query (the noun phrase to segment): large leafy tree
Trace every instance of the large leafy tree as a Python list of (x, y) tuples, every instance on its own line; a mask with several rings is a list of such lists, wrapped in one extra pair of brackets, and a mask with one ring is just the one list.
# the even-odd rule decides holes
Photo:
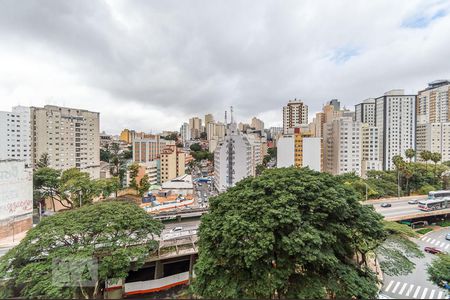
[[(210, 212), (202, 217), (202, 222), (200, 226), (199, 258), (195, 268), (196, 278), (192, 286), (194, 292), (204, 297), (221, 298), (375, 298), (377, 292), (376, 277), (369, 267), (369, 256), (374, 254), (388, 238), (388, 232), (381, 216), (368, 206), (363, 206), (359, 203), (360, 197), (351, 186), (344, 184), (336, 177), (329, 174), (312, 171), (308, 169), (286, 168), (265, 170), (259, 177), (245, 179), (226, 192), (210, 200)], [(393, 251), (392, 264), (397, 265), (399, 256), (402, 264), (407, 259), (401, 247), (396, 246), (397, 239), (384, 247)], [(399, 273), (410, 270), (407, 265), (406, 270), (394, 268)]]
[(94, 198), (100, 196), (107, 197), (113, 192), (117, 191), (118, 187), (117, 178), (91, 180), (88, 173), (82, 172), (77, 168), (73, 168), (61, 171), (46, 167), (35, 170), (33, 177), (35, 194), (40, 200), (49, 199), (53, 202), (53, 208), (55, 208), (55, 201), (59, 202), (65, 208), (70, 209), (93, 202)]
[(138, 189), (139, 187), (136, 179), (138, 175), (140, 166), (139, 165), (138, 163), (134, 163), (128, 166), (130, 181), (130, 182), (129, 186), (134, 189), (138, 192)]
[(50, 165), (50, 161), (49, 154), (47, 153), (43, 153), (36, 164), (37, 169), (40, 168), (48, 167)]
[(437, 164), (440, 160), (441, 162), (442, 156), (441, 154), (437, 152), (432, 152), (430, 156), (430, 160), (432, 160), (434, 164), (434, 172), (436, 176)]
[(430, 280), (437, 285), (441, 286), (445, 283), (446, 283), (450, 284), (450, 255), (448, 254), (441, 254), (436, 257), (428, 267), (427, 270), (428, 275)]
[[(97, 298), (107, 279), (114, 278), (124, 278), (130, 270), (134, 270), (140, 267), (149, 253), (157, 249), (158, 243), (155, 239), (161, 232), (163, 226), (160, 222), (153, 219), (135, 204), (124, 201), (105, 201), (74, 210), (66, 211), (44, 219), (34, 228), (29, 231), (24, 239), (4, 256), (0, 259), (0, 275), (3, 280), (0, 289), (0, 297), (43, 298)], [(91, 278), (85, 273), (77, 274), (83, 279), (94, 279), (92, 286), (74, 280), (79, 279), (72, 276), (77, 272), (66, 273), (62, 266), (80, 261), (82, 267), (96, 261), (98, 265), (98, 278)], [(58, 283), (61, 280), (70, 279), (67, 286), (63, 286)], [(55, 267), (59, 272), (60, 277), (54, 278)]]
[(111, 144), (109, 149), (110, 153), (109, 161), (110, 167), (110, 172), (113, 177), (118, 177), (121, 184), (123, 183), (123, 181), (126, 171), (126, 160), (128, 160), (124, 157), (124, 153), (120, 151), (120, 147), (119, 143), (116, 142)]

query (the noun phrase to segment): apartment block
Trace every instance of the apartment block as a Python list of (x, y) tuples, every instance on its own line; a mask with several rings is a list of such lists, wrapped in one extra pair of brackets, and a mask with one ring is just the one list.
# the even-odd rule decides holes
[(167, 146), (175, 145), (175, 141), (171, 140), (167, 140), (163, 139), (160, 135), (146, 135), (146, 138), (134, 138), (132, 142), (133, 146), (133, 162), (142, 163), (146, 163), (153, 160), (160, 158), (161, 151)]
[(277, 168), (294, 166), (297, 167), (305, 167), (307, 166), (314, 170), (318, 171), (322, 171), (322, 145), (321, 138), (311, 137), (310, 132), (302, 132), (300, 128), (296, 128), (293, 133), (284, 135), (280, 137), (277, 143)]
[(308, 124), (308, 106), (301, 101), (296, 99), (289, 101), (287, 105), (283, 107), (283, 132), (288, 134), (288, 130), (299, 126), (303, 124)]
[(404, 90), (399, 89), (387, 92), (382, 96), (375, 99), (376, 103), (376, 125), (378, 129), (380, 137), (379, 145), (380, 151), (380, 159), (382, 163), (383, 170), (390, 170), (394, 169), (392, 158), (396, 155), (400, 155), (405, 158), (405, 151), (408, 149), (415, 149), (416, 117), (416, 95), (405, 95)]
[(48, 153), (50, 167), (63, 170), (75, 167), (90, 174), (92, 178), (99, 178), (100, 174), (100, 152), (99, 113), (80, 109), (47, 105), (42, 108), (38, 107), (31, 107), (32, 143), (32, 159), (33, 167), (38, 162), (43, 153)]
[(186, 153), (177, 149), (176, 145), (167, 145), (161, 152), (161, 156), (160, 160), (161, 164), (160, 169), (161, 167), (161, 183), (168, 181), (185, 174), (186, 157)]
[[(416, 148), (417, 154), (425, 150), (442, 154), (442, 161), (450, 161), (450, 122), (443, 122), (441, 123), (434, 123), (418, 124), (416, 132)], [(417, 160), (421, 161), (420, 155), (417, 155)]]
[(340, 117), (324, 124), (324, 129), (324, 171), (328, 172), (335, 175), (351, 172), (355, 172), (357, 175), (361, 176), (361, 162), (362, 158), (361, 139), (361, 123), (354, 121), (352, 117)]
[(185, 143), (190, 140), (191, 140), (191, 131), (189, 127), (189, 123), (185, 123), (187, 122), (183, 123), (181, 127), (180, 128), (180, 133), (182, 142)]
[(32, 162), (31, 135), (30, 112), (30, 107), (17, 106), (12, 108), (11, 112), (0, 111), (0, 160), (12, 159), (23, 160), (27, 166), (31, 166)]
[(246, 137), (239, 132), (235, 123), (227, 124), (227, 133), (222, 141), (219, 142), (214, 152), (214, 184), (216, 189), (220, 192), (222, 192), (233, 186), (242, 179), (252, 175), (252, 146)]
[(376, 126), (372, 126), (366, 123), (361, 123), (361, 143), (362, 151), (361, 172), (361, 176), (365, 178), (367, 171), (374, 170), (382, 170), (382, 162), (380, 159), (380, 139), (379, 130)]
[(375, 126), (376, 124), (376, 120), (375, 115), (376, 111), (375, 106), (375, 99), (372, 98), (364, 100), (362, 103), (355, 105), (355, 120), (361, 122), (361, 123), (365, 123), (371, 126)]
[(191, 132), (191, 138), (193, 139), (197, 139), (199, 138), (202, 131), (203, 131), (202, 121), (203, 120), (197, 117), (192, 117), (194, 118), (189, 119), (189, 128)]
[(417, 123), (420, 124), (431, 123), (450, 122), (450, 80), (437, 80), (428, 84), (427, 88), (419, 92), (417, 98)]
[(256, 130), (263, 131), (264, 129), (264, 122), (261, 120), (255, 117), (253, 117), (251, 121), (251, 127), (255, 129)]

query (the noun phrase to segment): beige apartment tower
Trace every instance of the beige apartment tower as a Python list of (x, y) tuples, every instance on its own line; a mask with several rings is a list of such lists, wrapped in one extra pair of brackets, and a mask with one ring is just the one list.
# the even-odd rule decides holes
[(185, 152), (179, 151), (175, 145), (169, 145), (164, 148), (161, 152), (161, 183), (168, 181), (185, 174), (186, 154)]
[(100, 174), (100, 152), (99, 113), (85, 110), (47, 105), (42, 108), (38, 107), (31, 107), (31, 117), (30, 117), (32, 133), (32, 160), (34, 167), (44, 153), (48, 153), (49, 161), (49, 166), (56, 169), (64, 170), (75, 167), (90, 174), (92, 178), (99, 178)]

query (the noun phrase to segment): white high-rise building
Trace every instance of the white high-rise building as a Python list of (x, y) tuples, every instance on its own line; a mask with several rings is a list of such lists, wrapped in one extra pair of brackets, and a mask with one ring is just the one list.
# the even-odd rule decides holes
[[(450, 122), (443, 122), (441, 123), (436, 123), (418, 124), (416, 132), (416, 150), (418, 154), (423, 151), (426, 150), (439, 153), (442, 155), (441, 161), (450, 161)], [(421, 161), (420, 155), (416, 155), (417, 159)]]
[(433, 123), (450, 122), (450, 80), (437, 80), (430, 83), (427, 88), (419, 92), (417, 98), (417, 123), (420, 124)]
[(354, 172), (361, 177), (361, 158), (362, 154), (361, 143), (361, 123), (353, 120), (353, 117), (349, 116), (350, 117), (338, 117), (324, 124), (324, 171), (328, 172), (335, 175), (351, 172)]
[(251, 174), (252, 176), (256, 176), (256, 167), (259, 165), (263, 163), (263, 145), (261, 137), (256, 136), (258, 135), (252, 134), (245, 134), (244, 136), (246, 137), (251, 147)]
[(361, 122), (361, 123), (365, 123), (371, 126), (375, 126), (376, 122), (375, 115), (375, 99), (372, 98), (364, 100), (362, 103), (355, 105), (355, 120)]
[(32, 162), (31, 135), (30, 112), (30, 107), (17, 106), (12, 108), (12, 112), (6, 112), (0, 111), (0, 160), (12, 159), (19, 160), (24, 160), (26, 165), (31, 167)]
[(180, 132), (181, 138), (183, 143), (185, 143), (190, 140), (191, 140), (191, 131), (189, 127), (189, 124), (185, 122), (185, 124), (184, 122), (180, 128)]
[(289, 101), (287, 105), (283, 107), (283, 131), (286, 135), (289, 131), (289, 130), (299, 126), (303, 124), (308, 124), (308, 106), (301, 101), (296, 99)]
[(227, 132), (223, 140), (219, 142), (214, 152), (214, 184), (216, 189), (220, 192), (226, 191), (230, 187), (234, 186), (239, 181), (247, 177), (252, 175), (252, 147), (247, 138), (238, 131), (236, 123), (232, 122), (227, 125)]
[(398, 154), (405, 158), (405, 151), (408, 149), (415, 149), (416, 113), (416, 95), (405, 95), (404, 90), (391, 90), (380, 97), (376, 98), (376, 125), (378, 129), (380, 137), (379, 143), (380, 147), (380, 159), (382, 163), (383, 170), (390, 170), (394, 168), (392, 158)]
[(32, 161), (34, 166), (45, 152), (48, 154), (50, 167), (63, 170), (78, 167), (81, 171), (88, 172), (92, 178), (99, 178), (100, 174), (100, 150), (99, 113), (85, 110), (47, 105), (42, 108), (36, 107), (31, 107), (32, 143)]

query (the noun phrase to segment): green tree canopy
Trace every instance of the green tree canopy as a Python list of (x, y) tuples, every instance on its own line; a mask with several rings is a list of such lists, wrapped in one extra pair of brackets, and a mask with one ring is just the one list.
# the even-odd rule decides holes
[(36, 170), (33, 175), (35, 195), (41, 199), (51, 199), (54, 209), (56, 200), (64, 207), (69, 209), (86, 204), (91, 203), (95, 197), (101, 196), (106, 197), (118, 189), (118, 181), (117, 177), (106, 179), (91, 180), (88, 173), (82, 172), (77, 168), (73, 168), (62, 171), (56, 170), (48, 167), (44, 167)]
[[(43, 298), (96, 298), (107, 279), (126, 277), (129, 271), (140, 267), (149, 253), (157, 249), (158, 243), (154, 238), (161, 233), (163, 226), (160, 222), (153, 219), (143, 210), (134, 203), (123, 201), (105, 201), (74, 210), (66, 211), (44, 219), (34, 228), (30, 230), (20, 244), (12, 249), (0, 259), (0, 276), (4, 280), (0, 289), (0, 297)], [(59, 286), (55, 280), (70, 278), (69, 274), (59, 268), (65, 264), (76, 262), (98, 262), (98, 276), (94, 286), (86, 286), (81, 283), (70, 281), (68, 286)], [(62, 273), (63, 278), (54, 278), (55, 267)]]
[(50, 165), (50, 161), (48, 153), (43, 153), (39, 159), (39, 160), (36, 165), (38, 167), (36, 168), (41, 168), (48, 167)]
[(437, 285), (442, 286), (444, 282), (450, 283), (450, 255), (448, 254), (441, 254), (436, 257), (428, 267), (427, 272), (429, 276), (429, 280), (430, 280)]
[(197, 151), (201, 151), (202, 149), (200, 144), (199, 143), (195, 143), (190, 146), (190, 150), (195, 152)]
[(272, 298), (276, 297), (297, 298), (375, 298), (377, 293), (376, 278), (368, 267), (368, 255), (377, 249), (387, 238), (387, 232), (381, 216), (369, 206), (361, 206), (359, 196), (353, 188), (344, 184), (337, 178), (329, 174), (312, 171), (306, 168), (267, 169), (258, 177), (245, 179), (226, 192), (210, 199), (210, 212), (202, 217), (199, 233), (199, 258), (195, 267), (196, 278), (192, 287), (194, 292), (204, 297), (217, 298)]
[(137, 176), (138, 176), (139, 170), (140, 167), (138, 163), (134, 163), (128, 166), (130, 181), (129, 187), (136, 189), (137, 192), (138, 190), (138, 184), (136, 180)]
[(139, 187), (138, 189), (140, 197), (141, 195), (142, 197), (145, 193), (146, 191), (147, 193), (151, 185), (149, 181), (149, 177), (146, 173), (141, 179), (139, 183)]

